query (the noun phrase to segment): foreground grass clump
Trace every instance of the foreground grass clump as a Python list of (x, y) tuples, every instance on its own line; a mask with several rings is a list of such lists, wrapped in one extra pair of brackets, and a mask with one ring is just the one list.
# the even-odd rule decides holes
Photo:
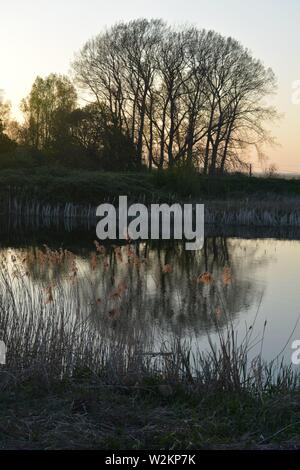
[(48, 381), (42, 371), (26, 380), (1, 391), (1, 428), (0, 447), (9, 449), (174, 449), (265, 448), (300, 448), (300, 391), (270, 391), (261, 397), (246, 391), (239, 392), (209, 391), (180, 384), (168, 386), (156, 379), (152, 385), (149, 380), (134, 385), (110, 386), (94, 375), (66, 379), (59, 381)]
[[(143, 267), (145, 259), (137, 254), (129, 243), (123, 250), (115, 246), (114, 259), (109, 258), (104, 247), (96, 243), (96, 251), (91, 254), (91, 272), (87, 275), (80, 259), (66, 249), (53, 251), (46, 247), (33, 253), (11, 252), (2, 256), (0, 266), (0, 329), (8, 349), (6, 365), (0, 366), (0, 427), (0, 448), (30, 449), (34, 448), (49, 449), (72, 448), (136, 449), (253, 448), (271, 447), (300, 448), (300, 391), (299, 374), (279, 361), (266, 364), (260, 355), (250, 361), (249, 352), (258, 339), (252, 337), (253, 328), (249, 329), (243, 339), (238, 342), (230, 318), (228, 328), (216, 320), (215, 327), (218, 334), (218, 345), (209, 340), (209, 350), (193, 348), (177, 334), (161, 339), (145, 315), (150, 306), (145, 290)], [(200, 289), (203, 283), (207, 288), (213, 280), (209, 273), (202, 273), (198, 278)], [(161, 268), (164, 276), (174, 276), (175, 272), (169, 264)], [(232, 280), (227, 269), (222, 275), (226, 287)], [(116, 262), (127, 280), (127, 285), (119, 280)], [(100, 282), (103, 288), (101, 298), (94, 288)], [(136, 270), (139, 277), (132, 276)]]

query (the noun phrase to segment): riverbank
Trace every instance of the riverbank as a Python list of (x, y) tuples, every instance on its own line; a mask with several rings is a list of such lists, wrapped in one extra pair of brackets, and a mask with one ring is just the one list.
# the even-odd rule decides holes
[[(244, 335), (238, 336), (235, 328), (233, 312), (211, 306), (203, 326), (208, 338), (207, 348), (191, 346), (191, 337), (183, 334), (184, 304), (180, 310), (181, 315), (180, 330), (172, 327), (172, 312), (165, 300), (164, 291), (157, 287), (157, 301), (151, 307), (145, 282), (145, 253), (136, 252), (130, 244), (121, 251), (117, 246), (111, 254), (96, 242), (96, 252), (91, 252), (89, 259), (91, 270), (87, 272), (81, 260), (68, 250), (51, 250), (47, 248), (2, 254), (0, 270), (0, 324), (1, 338), (7, 347), (6, 364), (0, 366), (0, 448), (5, 449), (143, 449), (300, 448), (300, 371), (283, 360), (282, 354), (272, 362), (264, 362), (262, 355), (265, 327), (256, 332), (255, 322), (247, 326)], [(222, 271), (219, 279), (198, 268), (198, 277), (190, 287), (194, 295), (189, 312), (200, 316), (205, 308), (200, 308), (204, 293), (211, 284), (217, 283), (221, 292), (221, 282), (226, 290), (233, 281), (229, 267)], [(160, 304), (168, 326), (168, 336), (157, 330)], [(163, 264), (160, 269), (164, 285), (176, 269), (169, 264)], [(209, 324), (218, 336), (214, 340), (209, 333)], [(117, 278), (118, 266), (122, 268), (123, 280)], [(256, 345), (258, 355), (252, 355)], [(100, 294), (96, 287), (103, 286)]]
[[(206, 387), (202, 390), (194, 385), (167, 385), (154, 377), (132, 385), (107, 385), (98, 377), (84, 374), (71, 380), (49, 381), (42, 371), (36, 375), (1, 391), (0, 431), (0, 449), (181, 449), (300, 449), (300, 391), (281, 388), (279, 384), (260, 395), (256, 395), (249, 390), (239, 391), (213, 390)], [(1, 386), (5, 376), (1, 373)]]
[(238, 200), (255, 196), (260, 201), (268, 196), (300, 198), (300, 179), (287, 179), (276, 177), (251, 177), (243, 175), (235, 175), (219, 177), (209, 177), (182, 170), (133, 173), (117, 173), (38, 167), (37, 168), (18, 170), (1, 170), (0, 175), (0, 184), (2, 196), (10, 191), (12, 195), (19, 193), (27, 197), (37, 198), (41, 201), (52, 203), (66, 203), (98, 205), (103, 200), (114, 199), (122, 195), (127, 195), (129, 199), (141, 202), (170, 201), (182, 202), (197, 198), (208, 200), (224, 199), (228, 200), (233, 199)]
[(43, 168), (32, 171), (4, 171), (0, 172), (1, 214), (5, 216), (12, 215), (14, 222), (33, 222), (42, 225), (52, 223), (58, 224), (64, 221), (87, 220), (96, 225), (96, 207), (103, 202), (110, 202), (118, 205), (119, 195), (127, 195), (129, 203), (138, 202), (148, 205), (152, 203), (175, 203), (196, 202), (205, 204), (205, 223), (210, 224), (218, 224), (224, 226), (247, 226), (284, 228), (289, 227), (300, 227), (300, 179), (290, 180), (276, 178), (248, 177), (242, 175), (210, 178), (186, 171), (139, 173), (110, 173), (82, 171), (47, 170)]

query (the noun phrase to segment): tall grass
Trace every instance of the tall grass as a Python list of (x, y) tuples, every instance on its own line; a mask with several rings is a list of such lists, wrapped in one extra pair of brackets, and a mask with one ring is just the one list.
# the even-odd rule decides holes
[[(132, 269), (140, 270), (144, 260), (134, 253), (129, 244), (126, 248), (127, 260), (127, 284), (120, 282), (113, 288), (111, 281), (113, 275), (117, 277), (111, 266), (107, 266), (103, 247), (96, 243), (96, 251), (91, 258), (92, 271), (96, 270), (100, 259), (104, 266), (102, 282), (108, 289), (103, 291), (104, 298), (99, 298), (94, 289), (94, 282), (90, 274), (79, 281), (80, 262), (72, 253), (65, 250), (51, 251), (48, 247), (34, 254), (11, 253), (2, 257), (0, 271), (0, 331), (8, 349), (6, 365), (0, 367), (1, 386), (5, 388), (8, 384), (26, 380), (33, 375), (48, 381), (73, 377), (88, 373), (108, 385), (140, 386), (151, 379), (170, 386), (183, 385), (188, 389), (214, 391), (247, 391), (260, 396), (271, 391), (275, 386), (279, 390), (295, 390), (299, 385), (299, 376), (281, 362), (265, 363), (260, 354), (250, 361), (249, 352), (253, 347), (252, 333), (248, 331), (243, 339), (239, 342), (229, 317), (227, 327), (221, 327), (216, 318), (215, 327), (218, 334), (217, 345), (209, 338), (209, 349), (192, 348), (188, 340), (173, 332), (167, 339), (158, 335), (154, 325), (149, 329), (149, 323), (143, 324), (144, 316), (139, 319), (139, 312), (146, 311), (149, 306), (147, 296), (143, 295), (144, 283), (139, 281), (135, 290), (129, 279)], [(33, 264), (46, 273), (43, 283), (36, 282), (33, 276)], [(172, 276), (172, 267), (168, 265), (162, 267), (165, 275)], [(199, 282), (210, 283), (210, 276), (204, 272)], [(122, 264), (125, 254), (116, 248), (117, 257)], [(138, 296), (138, 303), (133, 302), (132, 296)]]
[(31, 172), (25, 171), (8, 170), (0, 172), (0, 213), (23, 221), (42, 224), (59, 223), (63, 221), (86, 220), (96, 224), (96, 207), (103, 202), (110, 202), (118, 206), (118, 196), (127, 194), (129, 202), (139, 202), (148, 205), (152, 203), (195, 202), (205, 203), (206, 209), (205, 219), (208, 224), (278, 227), (300, 227), (300, 180), (286, 180), (282, 178), (262, 178), (231, 175), (233, 176), (209, 178), (190, 170), (182, 169), (175, 169), (171, 171), (159, 171), (140, 173), (118, 173), (45, 169), (37, 168)]

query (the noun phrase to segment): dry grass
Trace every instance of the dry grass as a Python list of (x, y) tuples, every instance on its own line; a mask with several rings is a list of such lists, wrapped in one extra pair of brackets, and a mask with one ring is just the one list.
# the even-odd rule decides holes
[[(186, 202), (201, 203), (205, 205), (205, 224), (216, 224), (220, 226), (272, 227), (278, 229), (290, 227), (300, 227), (300, 196), (277, 196), (273, 194), (265, 194), (256, 196), (222, 199), (208, 199), (204, 197), (191, 199)], [(8, 216), (12, 217), (12, 223), (16, 225), (28, 224), (34, 226), (50, 226), (62, 223), (71, 228), (83, 224), (95, 227), (97, 222), (96, 211), (96, 205), (67, 202), (63, 203), (44, 203), (34, 199), (25, 199), (14, 197), (8, 204)], [(163, 201), (171, 204), (183, 200), (169, 193)], [(159, 203), (163, 200), (159, 198), (150, 201), (143, 197), (137, 200), (148, 205), (152, 203)], [(118, 207), (118, 197), (111, 197), (107, 201)], [(98, 203), (107, 202), (105, 198), (101, 198)]]
[[(195, 384), (215, 388), (240, 390), (251, 388), (261, 393), (275, 382), (290, 389), (297, 378), (281, 364), (277, 376), (273, 371), (275, 364), (264, 365), (261, 355), (250, 363), (247, 352), (253, 347), (252, 326), (240, 342), (236, 336), (232, 319), (223, 304), (216, 309), (210, 320), (218, 337), (218, 345), (214, 345), (209, 338), (210, 348), (206, 351), (191, 346), (187, 338), (183, 338), (171, 329), (166, 338), (151, 322), (157, 305), (164, 302), (165, 292), (159, 289), (162, 278), (175, 276), (172, 265), (161, 263), (160, 273), (151, 272), (151, 280), (145, 266), (149, 260), (142, 254), (138, 254), (130, 242), (123, 248), (115, 247), (113, 257), (99, 243), (95, 242), (95, 251), (90, 254), (90, 267), (88, 271), (79, 258), (67, 250), (52, 251), (47, 247), (42, 250), (15, 253), (11, 252), (2, 256), (0, 274), (0, 331), (8, 349), (6, 371), (14, 373), (18, 371), (25, 376), (28, 370), (44, 370), (47, 377), (60, 378), (71, 377), (75, 369), (88, 370), (109, 383), (120, 384), (131, 377), (134, 383), (143, 381), (145, 377), (159, 375), (167, 382)], [(191, 281), (190, 295), (198, 289), (200, 295), (216, 281), (210, 273), (204, 272)], [(221, 282), (226, 288), (232, 281), (232, 273), (226, 266), (221, 274)], [(154, 290), (158, 295), (151, 304)], [(179, 301), (177, 308), (182, 308)]]
[[(250, 362), (248, 354), (255, 340), (250, 329), (239, 342), (229, 316), (227, 329), (220, 326), (217, 311), (214, 320), (219, 340), (217, 346), (211, 342), (208, 351), (191, 349), (189, 344), (174, 334), (160, 341), (155, 328), (149, 330), (149, 322), (144, 324), (145, 315), (138, 320), (138, 313), (152, 308), (147, 295), (146, 272), (143, 268), (148, 259), (136, 253), (130, 243), (122, 249), (115, 247), (113, 258), (96, 242), (95, 251), (91, 253), (89, 273), (85, 273), (80, 261), (73, 253), (63, 250), (53, 251), (47, 248), (25, 253), (11, 253), (2, 257), (0, 272), (0, 331), (8, 347), (7, 364), (0, 370), (0, 392), (4, 406), (0, 414), (2, 435), (1, 444), (4, 448), (177, 448), (213, 447), (227, 445), (254, 446), (282, 442), (288, 446), (298, 445), (297, 424), (300, 420), (299, 376), (280, 362), (265, 364), (260, 355)], [(206, 287), (215, 280), (206, 272), (199, 275), (195, 282)], [(175, 276), (172, 265), (162, 264), (160, 276)], [(226, 285), (231, 282), (231, 272), (227, 267), (222, 274), (222, 282)], [(101, 296), (96, 288), (101, 283)]]

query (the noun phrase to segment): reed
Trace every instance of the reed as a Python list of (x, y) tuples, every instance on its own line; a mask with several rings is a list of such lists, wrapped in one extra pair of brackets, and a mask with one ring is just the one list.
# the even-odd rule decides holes
[[(86, 270), (81, 258), (66, 250), (43, 249), (5, 252), (0, 261), (0, 333), (8, 348), (6, 365), (0, 365), (1, 432), (0, 443), (2, 449), (149, 449), (240, 448), (294, 448), (299, 445), (300, 400), (299, 375), (279, 359), (265, 364), (260, 351), (255, 358), (251, 353), (255, 344), (263, 341), (264, 331), (257, 340), (252, 324), (241, 339), (237, 337), (232, 316), (225, 310), (220, 318), (219, 309), (211, 317), (217, 334), (214, 338), (208, 334), (208, 349), (195, 347), (177, 331), (171, 328), (168, 337), (159, 334), (152, 317), (161, 304), (168, 319), (168, 312), (162, 292), (152, 305), (147, 292), (143, 268), (146, 259), (130, 245), (114, 248), (112, 257), (104, 247), (96, 243), (90, 258), (90, 270)], [(216, 280), (208, 272), (202, 272), (194, 282), (201, 292), (207, 291)], [(167, 279), (176, 276), (176, 266), (161, 265), (161, 275)], [(228, 268), (221, 273), (222, 282), (226, 285), (231, 282), (231, 273)], [(101, 297), (96, 286), (102, 285)]]
[[(277, 229), (291, 227), (300, 227), (300, 201), (299, 196), (275, 196), (271, 194), (265, 194), (259, 197), (253, 197), (228, 198), (224, 200), (200, 198), (191, 198), (185, 201), (189, 203), (201, 203), (205, 205), (205, 221), (207, 225), (234, 226), (240, 226), (273, 227)], [(103, 195), (98, 199), (98, 204), (84, 203), (79, 203), (69, 200), (59, 202), (51, 201), (46, 201), (41, 198), (16, 189), (3, 195), (1, 202), (1, 213), (7, 219), (11, 218), (19, 223), (44, 226), (64, 224), (71, 226), (75, 224), (82, 223), (95, 226), (97, 222), (96, 209), (98, 205), (107, 202), (118, 206), (118, 196), (108, 195)], [(154, 193), (150, 196), (145, 194), (132, 196), (128, 204), (137, 202), (142, 203), (149, 207), (153, 203), (171, 203), (185, 202), (177, 197), (176, 193), (169, 193), (164, 196)]]
[[(163, 384), (182, 384), (197, 389), (238, 391), (247, 390), (257, 394), (267, 393), (275, 385), (291, 390), (298, 386), (299, 376), (281, 362), (266, 364), (260, 355), (250, 361), (248, 354), (253, 347), (249, 333), (239, 342), (234, 330), (234, 323), (229, 313), (224, 310), (222, 319), (217, 310), (210, 320), (214, 325), (218, 340), (215, 345), (209, 336), (209, 347), (207, 351), (191, 345), (188, 338), (183, 338), (176, 329), (170, 330), (167, 337), (151, 321), (159, 303), (166, 305), (160, 296), (151, 304), (143, 266), (145, 258), (134, 251), (130, 244), (122, 248), (116, 246), (114, 261), (120, 265), (120, 272), (108, 257), (105, 248), (96, 242), (96, 250), (90, 256), (91, 272), (80, 276), (81, 260), (67, 250), (51, 250), (47, 248), (33, 252), (2, 255), (0, 273), (0, 332), (8, 348), (6, 365), (2, 367), (1, 374), (5, 371), (21, 379), (31, 373), (38, 373), (54, 379), (70, 378), (79, 370), (86, 370), (108, 384), (143, 383), (146, 377), (159, 377)], [(214, 278), (208, 273), (204, 273), (194, 282), (206, 285), (212, 283)], [(230, 271), (227, 267), (222, 274), (222, 282), (226, 285), (232, 281)], [(161, 268), (161, 276), (173, 276), (172, 267), (166, 265)], [(100, 281), (102, 285), (101, 295), (96, 287)], [(39, 269), (39, 283), (33, 274)], [(96, 275), (101, 264), (101, 279)], [(139, 273), (138, 277), (131, 276), (134, 270)], [(114, 275), (114, 284), (110, 282)]]

